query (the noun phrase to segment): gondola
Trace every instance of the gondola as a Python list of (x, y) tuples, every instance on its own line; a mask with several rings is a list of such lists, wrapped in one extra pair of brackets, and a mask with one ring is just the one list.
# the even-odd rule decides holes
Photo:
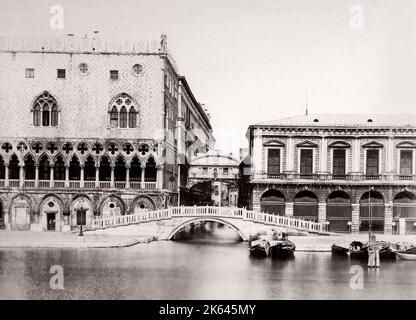
[(363, 243), (359, 241), (353, 241), (350, 245), (349, 251), (350, 253), (350, 258), (357, 259), (368, 259), (368, 245), (367, 243)]
[(331, 250), (332, 254), (337, 255), (347, 255), (349, 251), (349, 248), (347, 248), (334, 244), (331, 246)]

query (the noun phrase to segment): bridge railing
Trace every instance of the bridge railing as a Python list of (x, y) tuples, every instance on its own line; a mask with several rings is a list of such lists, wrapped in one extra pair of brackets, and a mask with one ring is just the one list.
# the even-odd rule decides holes
[(223, 217), (241, 219), (252, 222), (270, 225), (280, 226), (318, 233), (324, 231), (324, 225), (320, 223), (304, 220), (298, 218), (281, 216), (260, 212), (247, 210), (243, 208), (232, 207), (190, 206), (184, 206), (180, 207), (174, 207), (152, 211), (144, 211), (134, 214), (101, 218), (95, 218), (93, 221), (93, 228), (97, 229), (113, 227), (133, 224), (137, 224), (143, 222), (157, 221), (169, 219), (176, 217)]

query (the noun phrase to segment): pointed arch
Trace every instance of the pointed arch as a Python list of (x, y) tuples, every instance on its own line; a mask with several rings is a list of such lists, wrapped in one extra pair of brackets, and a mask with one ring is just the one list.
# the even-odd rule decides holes
[(34, 101), (32, 105), (33, 119), (33, 125), (38, 126), (58, 126), (58, 117), (59, 107), (56, 98), (46, 91), (37, 96)]
[(111, 163), (109, 157), (106, 155), (104, 155), (100, 157), (99, 166), (99, 180), (102, 181), (110, 181), (111, 179)]
[(32, 154), (27, 154), (24, 158), (24, 164), (25, 164), (24, 168), (25, 174), (25, 180), (34, 180), (35, 178), (35, 163), (34, 156), (30, 155)]
[(123, 156), (122, 155), (118, 155), (116, 159), (114, 165), (114, 180), (117, 181), (125, 181), (126, 179), (126, 162)]
[(54, 180), (61, 181), (65, 180), (65, 170), (66, 172), (65, 165), (65, 161), (63, 155), (59, 154), (54, 158)]
[(80, 180), (80, 174), (81, 170), (80, 165), (80, 161), (77, 155), (73, 155), (70, 159), (69, 164), (69, 180), (78, 181)]
[(0, 154), (0, 180), (6, 179), (5, 178), (5, 163), (3, 158)]
[(19, 169), (20, 171), (19, 164), (20, 162), (18, 157), (16, 154), (12, 154), (10, 158), (9, 159), (9, 179), (13, 179), (18, 180), (19, 178)]
[(84, 165), (84, 179), (87, 181), (94, 181), (95, 179), (95, 160), (93, 156), (89, 155), (88, 155), (85, 160)]
[(145, 173), (145, 181), (152, 182), (156, 182), (157, 172), (156, 167), (156, 163), (153, 157), (154, 156), (149, 156), (146, 162)]
[(132, 128), (137, 128), (137, 123), (138, 105), (131, 96), (123, 92), (114, 97), (111, 101), (108, 108), (109, 118), (109, 127)]
[(50, 180), (50, 162), (48, 157), (46, 154), (42, 154), (39, 158), (38, 160), (39, 168), (39, 180)]
[(133, 157), (130, 163), (130, 181), (133, 182), (140, 182), (141, 180), (141, 176), (142, 172), (141, 163), (139, 158), (137, 155)]

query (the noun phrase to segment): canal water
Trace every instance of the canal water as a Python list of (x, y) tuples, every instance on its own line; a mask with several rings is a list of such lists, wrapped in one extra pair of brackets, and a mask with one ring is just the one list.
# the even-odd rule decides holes
[[(283, 260), (249, 257), (247, 244), (240, 241), (237, 235), (230, 229), (208, 222), (204, 227), (186, 231), (175, 241), (154, 242), (126, 248), (92, 249), (0, 249), (0, 299), (215, 299), (416, 299), (416, 263), (409, 261), (382, 262), (380, 270), (367, 269), (365, 262), (350, 261), (348, 257), (334, 257), (329, 253), (311, 253), (295, 252), (295, 258)], [(64, 290), (53, 290), (50, 286), (50, 268), (54, 265), (62, 266), (64, 275)]]

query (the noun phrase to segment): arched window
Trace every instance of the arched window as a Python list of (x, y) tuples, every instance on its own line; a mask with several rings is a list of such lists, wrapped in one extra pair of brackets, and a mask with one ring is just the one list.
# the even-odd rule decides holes
[(114, 98), (110, 104), (109, 109), (109, 123), (110, 127), (117, 128), (117, 127), (122, 128), (137, 128), (137, 107), (130, 96), (124, 93), (122, 93)]
[(32, 110), (33, 114), (33, 124), (36, 126), (58, 126), (58, 107), (56, 99), (47, 92), (46, 91), (35, 100)]
[(110, 126), (113, 127), (117, 127), (118, 125), (118, 112), (116, 106), (113, 106), (113, 107), (110, 112)]
[(39, 105), (38, 105), (34, 107), (33, 114), (33, 124), (36, 126), (40, 126), (41, 124), (41, 109)]
[(120, 128), (126, 128), (127, 126), (127, 111), (125, 107), (123, 106), (120, 110)]
[(137, 124), (137, 113), (133, 106), (132, 106), (129, 111), (129, 128), (136, 128)]
[(58, 124), (58, 110), (56, 105), (52, 107), (51, 116), (51, 126), (57, 126)]

